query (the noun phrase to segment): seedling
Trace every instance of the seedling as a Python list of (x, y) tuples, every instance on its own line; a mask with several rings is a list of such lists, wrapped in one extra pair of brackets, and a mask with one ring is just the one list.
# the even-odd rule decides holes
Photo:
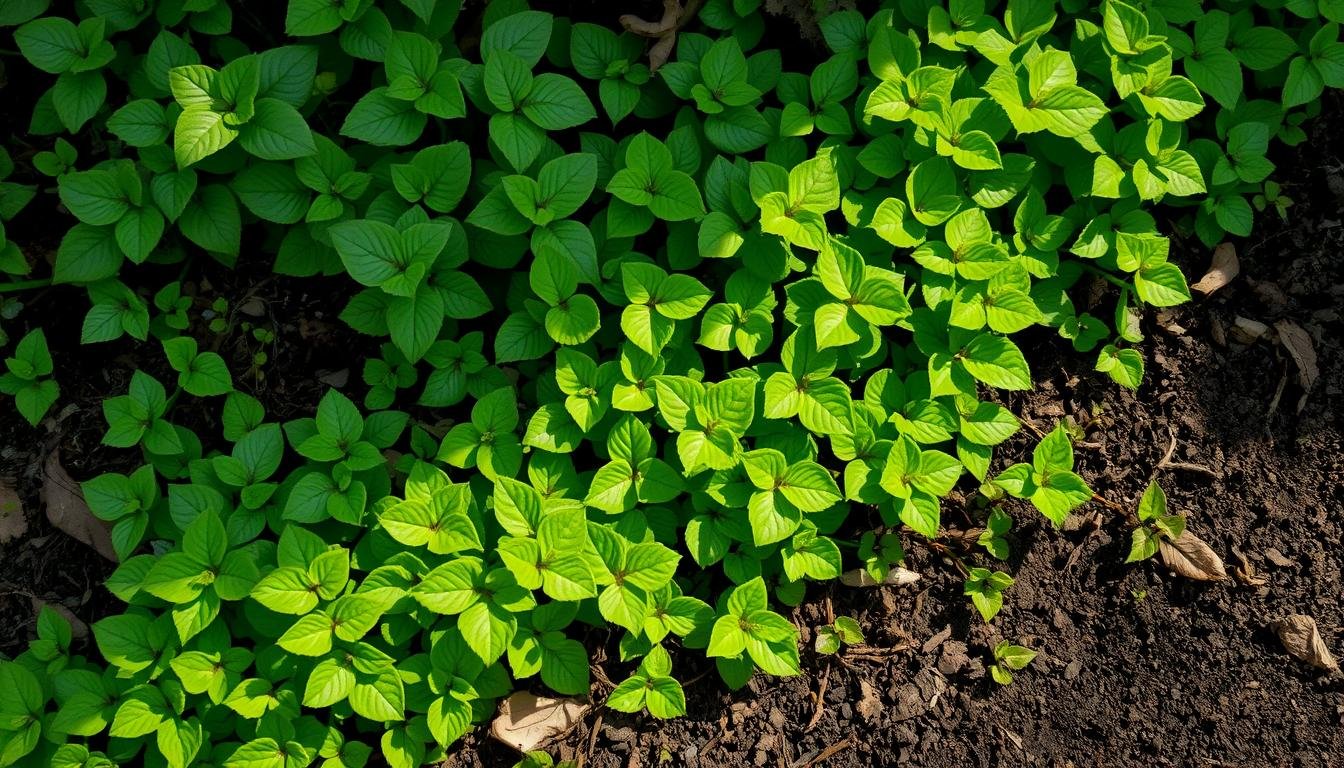
[(1168, 514), (1166, 495), (1154, 480), (1149, 484), (1140, 500), (1137, 512), (1140, 525), (1132, 531), (1132, 545), (1125, 562), (1135, 562), (1152, 558), (1159, 550), (1159, 544), (1164, 538), (1169, 541), (1179, 538), (1185, 528), (1185, 519), (1182, 515)]
[(1015, 582), (1010, 575), (1001, 571), (993, 571), (983, 568), (970, 568), (965, 582), (964, 593), (970, 597), (973, 604), (986, 623), (990, 622), (1002, 608), (1003, 598), (1002, 593)]
[(984, 548), (992, 556), (1000, 561), (1007, 560), (1011, 553), (1011, 549), (1005, 535), (1012, 527), (1012, 519), (1010, 515), (999, 507), (995, 507), (991, 511), (986, 522), (986, 526), (977, 539), (977, 543)]
[(855, 620), (849, 617), (840, 616), (831, 624), (817, 627), (815, 633), (814, 649), (821, 654), (830, 655), (838, 653), (843, 646), (863, 644), (864, 638), (860, 626)]
[(36, 426), (43, 416), (58, 399), (60, 390), (56, 381), (51, 376), (55, 367), (42, 329), (36, 329), (25, 335), (14, 348), (12, 357), (5, 358), (6, 373), (0, 376), (0, 392), (13, 396), (20, 414), (32, 425)]
[(1008, 685), (1012, 683), (1014, 678), (1012, 672), (1021, 670), (1028, 666), (1037, 655), (1037, 651), (1021, 646), (1012, 644), (1005, 640), (998, 643), (993, 650), (993, 663), (988, 667), (992, 678), (997, 684)]

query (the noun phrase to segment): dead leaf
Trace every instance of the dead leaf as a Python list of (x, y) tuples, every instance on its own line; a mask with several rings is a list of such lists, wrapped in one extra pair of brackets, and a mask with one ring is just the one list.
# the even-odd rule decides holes
[(883, 582), (878, 582), (864, 569), (856, 569), (842, 573), (840, 580), (843, 585), (853, 587), (894, 586), (906, 586), (914, 583), (921, 579), (921, 574), (899, 567), (890, 569)]
[(567, 730), (581, 719), (592, 706), (587, 702), (572, 698), (557, 699), (537, 696), (524, 691), (514, 693), (501, 703), (499, 714), (492, 722), (490, 732), (493, 737), (521, 752), (525, 753), (536, 749), (552, 737)]
[(37, 597), (31, 597), (34, 615), (39, 614), (43, 606), (49, 607), (64, 618), (70, 623), (72, 638), (81, 640), (89, 635), (89, 628), (87, 624), (76, 616), (70, 609), (60, 603), (47, 601)]
[(350, 378), (350, 371), (347, 367), (336, 371), (318, 371), (318, 382), (337, 389), (345, 388)]
[(864, 720), (871, 721), (876, 720), (884, 708), (877, 691), (873, 685), (866, 680), (860, 680), (861, 699), (856, 703), (855, 708)]
[(1267, 582), (1266, 578), (1258, 575), (1254, 563), (1234, 545), (1232, 552), (1239, 564), (1234, 568), (1233, 574), (1237, 581), (1247, 585), (1257, 587), (1264, 586)]
[(1174, 542), (1163, 538), (1158, 545), (1163, 562), (1173, 571), (1179, 575), (1191, 579), (1207, 581), (1220, 581), (1227, 578), (1225, 567), (1220, 557), (1202, 540), (1187, 529)]
[(1302, 411), (1312, 388), (1319, 377), (1316, 354), (1311, 337), (1302, 327), (1289, 320), (1280, 320), (1274, 325), (1280, 341), (1293, 359), (1298, 369), (1298, 382), (1302, 390), (1296, 409), (1298, 413)]
[(0, 545), (16, 540), (23, 536), (27, 530), (27, 521), (22, 506), (21, 500), (14, 489), (4, 482), (0, 480)]
[(1209, 269), (1201, 279), (1189, 287), (1206, 295), (1210, 295), (1225, 286), (1239, 274), (1240, 268), (1235, 246), (1231, 243), (1225, 242), (1218, 245), (1214, 250), (1211, 264)]
[(243, 314), (251, 317), (258, 318), (263, 317), (266, 313), (266, 305), (264, 301), (257, 297), (252, 297), (238, 306), (238, 311)]
[(57, 448), (44, 462), (44, 482), (41, 494), (46, 508), (46, 516), (53, 526), (70, 536), (92, 547), (108, 560), (118, 561), (110, 537), (110, 525), (93, 516), (84, 500), (79, 485), (69, 475), (60, 463), (60, 454)]
[(1286, 650), (1295, 657), (1316, 667), (1329, 671), (1339, 670), (1339, 665), (1326, 645), (1320, 634), (1315, 621), (1312, 617), (1300, 614), (1293, 614), (1278, 622), (1275, 627), (1277, 633)]
[(1269, 327), (1264, 323), (1237, 315), (1234, 320), (1234, 326), (1232, 330), (1232, 335), (1235, 340), (1242, 343), (1252, 343), (1268, 332)]

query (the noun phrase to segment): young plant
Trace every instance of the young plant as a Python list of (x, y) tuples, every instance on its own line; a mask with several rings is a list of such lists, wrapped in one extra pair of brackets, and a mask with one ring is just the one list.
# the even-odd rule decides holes
[(1037, 651), (1021, 646), (1012, 644), (1005, 640), (998, 643), (993, 649), (993, 662), (989, 667), (991, 678), (997, 683), (1005, 686), (1011, 684), (1014, 678), (1012, 672), (1025, 669), (1037, 655)]
[(814, 644), (815, 650), (821, 654), (830, 655), (838, 653), (843, 646), (862, 644), (865, 640), (858, 622), (851, 618), (842, 616), (836, 618), (832, 624), (817, 627)]
[(1164, 539), (1171, 541), (1178, 539), (1185, 530), (1185, 519), (1182, 515), (1168, 514), (1166, 495), (1154, 480), (1149, 484), (1140, 500), (1137, 512), (1139, 526), (1133, 530), (1131, 548), (1126, 560), (1127, 564), (1151, 558), (1159, 551), (1159, 544)]
[(20, 413), (31, 425), (36, 426), (59, 397), (60, 389), (58, 383), (52, 377), (54, 366), (44, 332), (40, 328), (27, 333), (15, 347), (12, 356), (5, 359), (6, 374), (0, 375), (0, 391), (14, 397), (16, 406)]

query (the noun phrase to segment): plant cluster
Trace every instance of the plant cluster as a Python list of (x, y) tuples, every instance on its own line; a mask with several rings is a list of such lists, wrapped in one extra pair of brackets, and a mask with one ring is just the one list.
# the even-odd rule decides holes
[[(1190, 298), (1154, 210), (1209, 244), (1250, 230), (1252, 204), (1286, 211), (1265, 156), (1272, 141), (1297, 142), (1323, 88), (1344, 86), (1339, 0), (1177, 0), (889, 2), (869, 15), (841, 9), (819, 19), (826, 49), (802, 72), (769, 42), (759, 0), (707, 0), (666, 64), (651, 72), (639, 37), (499, 0), (467, 13), (452, 0), (289, 0), (273, 9), (222, 0), (82, 0), (75, 15), (45, 15), (47, 0), (9, 0), (0, 11), (23, 58), (5, 62), (43, 85), (26, 130), (49, 149), (1, 165), (0, 200), (0, 219), (9, 220), (49, 185), (74, 221), (60, 240), (49, 281), (88, 292), (83, 343), (153, 339), (175, 381), (136, 371), (127, 392), (104, 401), (107, 446), (139, 450), (144, 466), (83, 484), (92, 513), (109, 522), (120, 564), (106, 585), (127, 607), (93, 625), (96, 654), (77, 653), (61, 617), (44, 611), (33, 648), (0, 669), (0, 766), (363, 766), (374, 750), (398, 768), (434, 761), (513, 689), (539, 682), (560, 695), (590, 692), (586, 627), (614, 628), (631, 674), (606, 698), (609, 707), (669, 718), (686, 710), (673, 662), (699, 650), (730, 685), (799, 671), (798, 629), (780, 610), (855, 561), (879, 582), (902, 560), (905, 543), (943, 537), (943, 507), (977, 496), (988, 513), (980, 543), (998, 561), (1008, 556), (1009, 498), (1023, 500), (1057, 526), (1094, 495), (1077, 473), (1065, 424), (1040, 441), (1030, 462), (1000, 467), (994, 451), (1021, 428), (995, 391), (1031, 389), (1033, 377), (1017, 341), (1036, 327), (1059, 334), (1125, 387), (1142, 381), (1140, 310)], [(362, 364), (363, 406), (331, 390), (310, 417), (275, 422), (209, 341), (232, 326), (191, 322), (198, 309), (176, 278), (199, 260), (272, 260), (276, 274), (348, 285), (340, 319), (381, 346)], [(34, 424), (60, 398), (43, 330), (33, 328), (14, 349), (0, 384)], [(0, 239), (1, 295), (49, 282), (19, 243)], [(971, 564), (964, 590), (987, 622), (1001, 609), (1010, 574)], [(219, 431), (199, 434), (171, 420), (182, 397), (205, 398)], [(1006, 683), (1031, 653), (1011, 645), (996, 649), (995, 679)], [(863, 640), (857, 626), (837, 619), (818, 651)], [(1172, 533), (1152, 498), (1151, 537)], [(1090, 282), (1109, 286), (1104, 302), (1086, 299)]]

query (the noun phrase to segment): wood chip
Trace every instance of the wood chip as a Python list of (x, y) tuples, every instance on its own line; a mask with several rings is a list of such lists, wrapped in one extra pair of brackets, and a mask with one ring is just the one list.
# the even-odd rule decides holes
[(592, 706), (587, 702), (572, 698), (559, 699), (536, 696), (525, 691), (519, 691), (511, 695), (500, 704), (499, 715), (491, 722), (490, 733), (494, 738), (523, 753), (537, 749), (549, 739), (567, 730), (581, 720)]
[(80, 487), (69, 475), (60, 463), (60, 453), (58, 448), (44, 462), (44, 481), (41, 493), (48, 519), (54, 527), (93, 548), (105, 558), (114, 562), (118, 560), (111, 541), (109, 524), (93, 516), (83, 497)]
[(1214, 250), (1210, 267), (1201, 280), (1191, 285), (1191, 289), (1209, 295), (1225, 286), (1239, 274), (1240, 268), (1235, 246), (1231, 243), (1224, 242), (1218, 245)]
[(1226, 569), (1220, 557), (1201, 539), (1186, 529), (1176, 540), (1170, 541), (1164, 538), (1159, 542), (1159, 551), (1163, 561), (1172, 571), (1183, 577), (1204, 581), (1221, 581), (1227, 578)]
[(7, 483), (0, 481), (0, 544), (5, 544), (19, 539), (27, 532), (27, 522), (20, 498), (15, 490)]
[(880, 582), (876, 580), (864, 569), (855, 569), (842, 573), (840, 580), (843, 585), (853, 587), (894, 586), (905, 586), (913, 584), (920, 580), (920, 574), (901, 567), (890, 568), (884, 580)]
[(1339, 670), (1339, 665), (1326, 645), (1320, 634), (1315, 621), (1311, 616), (1295, 614), (1286, 617), (1275, 625), (1275, 629), (1286, 650), (1293, 656), (1318, 668), (1330, 671)]
[(1316, 354), (1311, 337), (1302, 327), (1289, 320), (1281, 320), (1274, 324), (1280, 341), (1293, 359), (1298, 369), (1298, 382), (1302, 390), (1296, 409), (1298, 413), (1302, 411), (1312, 388), (1319, 377)]
[(952, 631), (951, 625), (949, 625), (925, 641), (921, 647), (921, 653), (928, 654), (935, 650), (951, 637)]

